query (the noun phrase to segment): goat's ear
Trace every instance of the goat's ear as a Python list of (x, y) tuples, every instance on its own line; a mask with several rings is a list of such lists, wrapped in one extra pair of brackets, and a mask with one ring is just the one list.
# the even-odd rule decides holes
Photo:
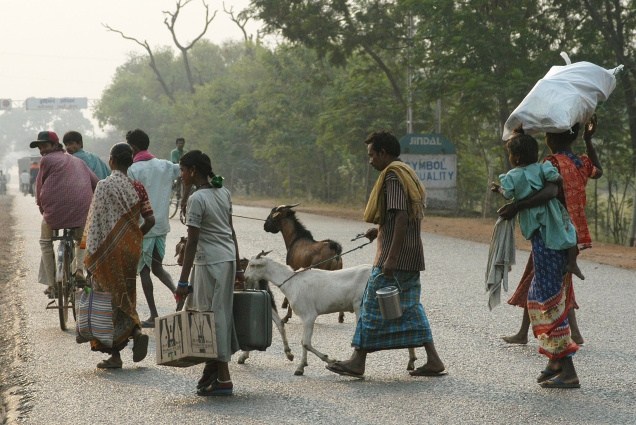
[(261, 258), (267, 255), (272, 252), (272, 250), (268, 251), (267, 252), (263, 250), (263, 251), (256, 256), (256, 260), (257, 259)]

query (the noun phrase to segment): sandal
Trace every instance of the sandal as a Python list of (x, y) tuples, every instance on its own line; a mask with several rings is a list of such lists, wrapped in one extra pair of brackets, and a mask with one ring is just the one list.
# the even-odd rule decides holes
[(111, 357), (98, 363), (96, 368), (105, 369), (121, 369), (123, 364), (123, 363), (121, 359), (122, 358), (116, 359), (111, 356)]
[(133, 345), (132, 349), (133, 353), (133, 362), (140, 362), (146, 357), (147, 353), (149, 338), (148, 336), (140, 332), (133, 337)]
[(541, 383), (547, 381), (560, 374), (562, 370), (559, 366), (559, 368), (555, 370), (548, 367), (546, 367), (540, 374), (537, 378), (537, 383)]
[(215, 381), (218, 379), (218, 366), (217, 362), (210, 362), (205, 365), (202, 376), (197, 384), (197, 390), (200, 390), (211, 385)]
[(340, 362), (336, 362), (338, 361), (332, 363), (325, 366), (327, 370), (336, 373), (340, 375), (358, 378), (364, 378), (364, 374), (352, 370)]
[(197, 395), (202, 396), (231, 396), (233, 393), (233, 384), (231, 381), (222, 383), (217, 380), (213, 381), (209, 386), (202, 388), (197, 391)]
[(156, 318), (152, 317), (141, 322), (141, 327), (144, 328), (155, 328), (155, 319)]

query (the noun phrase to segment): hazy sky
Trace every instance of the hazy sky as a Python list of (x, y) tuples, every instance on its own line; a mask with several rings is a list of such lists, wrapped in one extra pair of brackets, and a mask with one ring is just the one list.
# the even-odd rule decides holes
[[(140, 40), (147, 40), (152, 48), (165, 45), (173, 45), (170, 34), (163, 21), (165, 16), (162, 11), (174, 11), (177, 0), (0, 0), (0, 99), (24, 100), (28, 97), (86, 97), (97, 100), (109, 83), (117, 67), (126, 61), (130, 52), (143, 53), (143, 49), (135, 43), (124, 39), (118, 34), (108, 31), (102, 24), (106, 24)], [(184, 45), (201, 32), (204, 21), (204, 11), (201, 0), (193, 0), (182, 11), (176, 26), (178, 37)], [(207, 0), (211, 11), (218, 10), (216, 17), (209, 27), (206, 38), (218, 43), (231, 39), (241, 39), (242, 33), (223, 11), (223, 2), (219, 0)], [(249, 0), (225, 0), (225, 8), (233, 7), (235, 13), (247, 7)]]

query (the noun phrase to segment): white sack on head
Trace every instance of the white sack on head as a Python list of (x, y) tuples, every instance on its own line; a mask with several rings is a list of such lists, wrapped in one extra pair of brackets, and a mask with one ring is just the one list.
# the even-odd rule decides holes
[(616, 86), (615, 74), (622, 69), (622, 65), (609, 70), (589, 62), (578, 62), (562, 66), (553, 66), (545, 76), (535, 84), (533, 88), (519, 105), (512, 113), (505, 124), (502, 139), (506, 140), (511, 137), (514, 129), (522, 125), (525, 133), (530, 134), (541, 132), (563, 132), (568, 130), (577, 123), (585, 124), (594, 113), (599, 101), (606, 101)]

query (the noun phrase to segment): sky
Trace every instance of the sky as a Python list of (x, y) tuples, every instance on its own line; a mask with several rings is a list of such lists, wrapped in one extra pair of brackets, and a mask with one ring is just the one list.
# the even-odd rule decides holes
[[(174, 11), (177, 0), (0, 0), (0, 26), (2, 33), (0, 44), (0, 99), (10, 99), (14, 102), (24, 100), (29, 97), (87, 97), (89, 101), (100, 98), (103, 91), (109, 84), (118, 66), (124, 64), (131, 53), (144, 54), (144, 49), (132, 41), (123, 39), (120, 35), (107, 30), (102, 24), (106, 24), (142, 41), (147, 40), (152, 49), (167, 45), (174, 46), (170, 33), (163, 22), (166, 16), (163, 11)], [(223, 11), (223, 4), (237, 13), (249, 5), (249, 0), (206, 0), (210, 7), (210, 11), (218, 10), (205, 38), (219, 44), (225, 41), (242, 39), (242, 33)], [(193, 0), (181, 10), (176, 26), (176, 33), (182, 44), (186, 44), (202, 31), (205, 20), (204, 8), (201, 0)], [(256, 24), (252, 24), (247, 31), (255, 32)]]

